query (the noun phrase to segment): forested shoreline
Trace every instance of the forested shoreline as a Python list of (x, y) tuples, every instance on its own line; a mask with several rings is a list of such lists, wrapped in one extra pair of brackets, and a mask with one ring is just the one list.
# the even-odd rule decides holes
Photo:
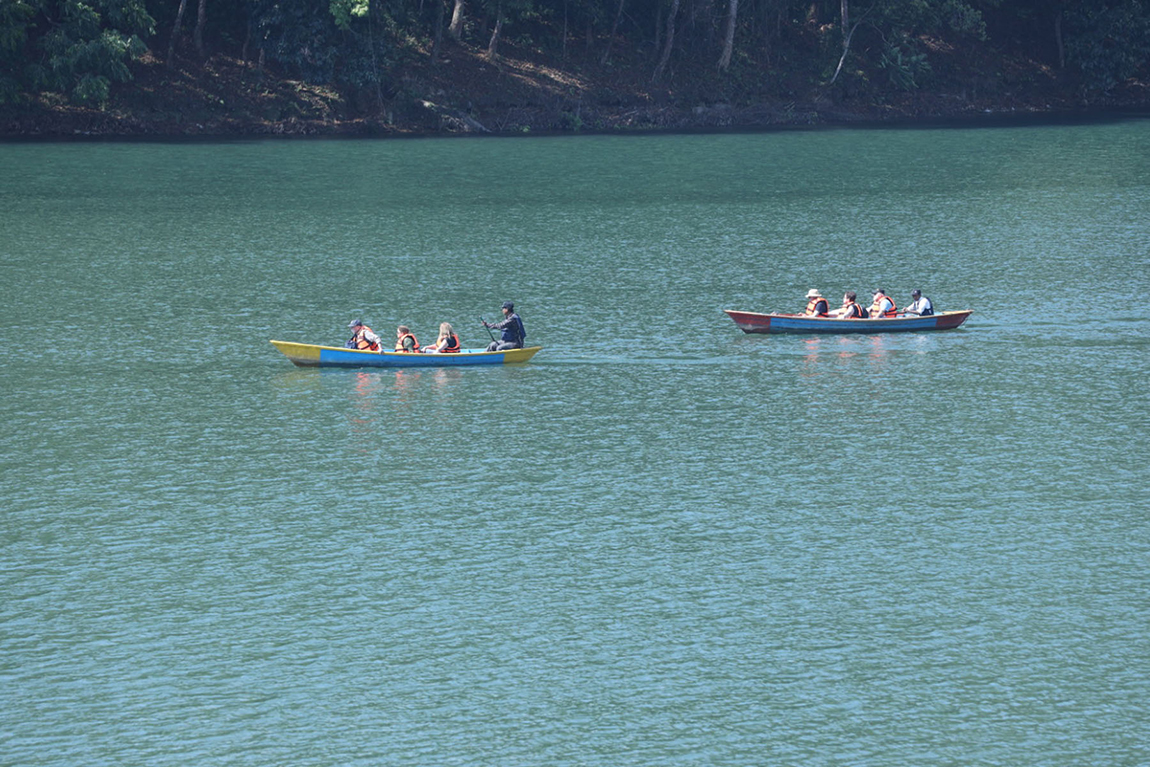
[(135, 136), (307, 134), (400, 135), (738, 128), (874, 121), (979, 118), (989, 115), (1056, 115), (1146, 110), (1150, 102), (1150, 6), (1140, 0), (803, 0), (232, 0), (3, 0), (0, 4), (0, 136), (124, 135)]

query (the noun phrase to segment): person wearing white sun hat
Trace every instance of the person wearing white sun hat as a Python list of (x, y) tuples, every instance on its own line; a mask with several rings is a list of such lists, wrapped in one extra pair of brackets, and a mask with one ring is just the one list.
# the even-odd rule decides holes
[(829, 302), (821, 294), (817, 289), (810, 289), (807, 293), (808, 302), (804, 314), (811, 316), (822, 317), (828, 316), (829, 310)]

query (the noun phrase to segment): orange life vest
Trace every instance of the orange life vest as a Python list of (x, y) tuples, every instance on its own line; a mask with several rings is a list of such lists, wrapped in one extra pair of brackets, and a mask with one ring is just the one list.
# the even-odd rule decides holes
[(868, 318), (868, 313), (856, 302), (851, 302), (846, 306), (853, 311), (844, 318)]
[(456, 353), (461, 351), (461, 347), (459, 339), (456, 334), (452, 334), (447, 337), (447, 343), (441, 351), (444, 353)]
[(871, 310), (875, 311), (875, 316), (879, 316), (878, 314), (880, 311), (883, 299), (889, 302), (890, 308), (880, 314), (882, 315), (880, 316), (888, 318), (897, 316), (897, 309), (893, 300), (884, 294), (881, 299), (877, 299), (871, 306)]
[[(808, 315), (823, 317), (828, 316), (829, 304), (825, 297), (816, 297), (809, 300), (805, 312)], [(821, 311), (817, 308), (820, 303), (823, 305)]]
[(371, 332), (370, 328), (366, 326), (360, 326), (354, 334), (353, 339), (356, 349), (363, 350), (379, 351), (379, 344), (376, 342), (369, 342), (366, 338), (366, 332)]
[(395, 350), (399, 352), (407, 351), (404, 347), (404, 340), (407, 338), (411, 338), (413, 343), (413, 349), (410, 351), (418, 352), (420, 348), (418, 342), (413, 334), (407, 333), (397, 339)]

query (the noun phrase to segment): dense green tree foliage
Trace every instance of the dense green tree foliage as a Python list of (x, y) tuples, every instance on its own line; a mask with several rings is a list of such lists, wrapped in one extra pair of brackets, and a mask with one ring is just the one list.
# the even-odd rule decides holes
[(497, 56), (503, 39), (566, 58), (574, 49), (605, 64), (623, 51), (646, 58), (654, 79), (692, 67), (711, 67), (737, 78), (740, 61), (754, 60), (778, 69), (796, 66), (792, 50), (805, 45), (804, 66), (816, 61), (809, 78), (826, 83), (861, 77), (885, 79), (885, 87), (913, 90), (931, 81), (933, 50), (987, 42), (1077, 75), (1086, 88), (1105, 90), (1146, 70), (1150, 57), (1150, 0), (320, 0), (0, 0), (0, 104), (27, 94), (52, 92), (76, 102), (98, 103), (108, 99), (110, 84), (131, 78), (130, 62), (150, 49), (158, 58), (189, 59), (216, 51), (281, 68), (299, 79), (341, 87), (386, 89), (394, 65), (410, 55), (434, 57), (445, 37), (456, 37)]
[(22, 91), (50, 91), (64, 93), (77, 102), (101, 102), (107, 99), (110, 83), (130, 80), (131, 75), (128, 63), (145, 52), (155, 30), (154, 21), (142, 0), (0, 0), (0, 89), (0, 100), (12, 100)]
[(1093, 85), (1107, 89), (1133, 75), (1144, 65), (1150, 55), (1150, 16), (1139, 0), (1119, 0), (1115, 2), (1077, 4), (1066, 12), (1067, 56), (1079, 66)]

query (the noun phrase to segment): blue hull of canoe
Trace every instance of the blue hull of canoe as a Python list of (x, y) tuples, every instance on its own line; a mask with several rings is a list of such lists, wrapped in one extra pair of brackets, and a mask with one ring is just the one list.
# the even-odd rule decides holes
[(481, 349), (468, 349), (459, 353), (443, 354), (407, 353), (386, 351), (382, 353), (272, 340), (272, 344), (294, 364), (303, 367), (340, 368), (395, 368), (498, 365), (529, 361), (542, 347), (537, 346), (491, 353)]
[(809, 316), (724, 310), (744, 333), (767, 334), (872, 334), (877, 333), (942, 330), (957, 328), (973, 313), (969, 310), (947, 312), (925, 317), (910, 317), (859, 319), (818, 318)]

